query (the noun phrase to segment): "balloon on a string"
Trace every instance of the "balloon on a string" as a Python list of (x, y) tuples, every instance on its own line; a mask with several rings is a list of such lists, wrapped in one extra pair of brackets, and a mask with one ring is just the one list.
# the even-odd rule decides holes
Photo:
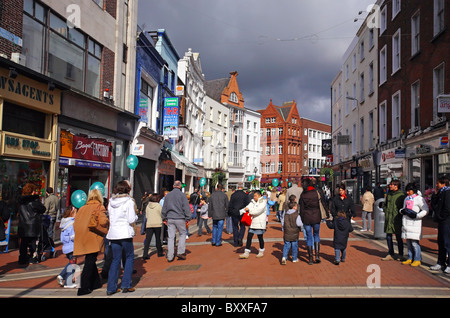
[(92, 184), (89, 190), (90, 190), (90, 191), (95, 189), (99, 190), (103, 197), (104, 195), (105, 197), (105, 185), (104, 187), (103, 183), (99, 182), (96, 182)]
[(138, 163), (138, 159), (134, 154), (133, 156), (132, 154), (128, 156), (126, 160), (127, 166), (129, 168), (133, 170), (137, 167)]
[(206, 183), (206, 177), (205, 179), (204, 177), (199, 180), (199, 185), (203, 187)]
[(278, 187), (279, 182), (280, 181), (276, 178), (275, 177), (272, 181), (272, 185), (276, 187), (277, 185)]
[(85, 205), (87, 200), (87, 196), (85, 192), (81, 190), (75, 190), (71, 196), (71, 201), (72, 205), (78, 209)]

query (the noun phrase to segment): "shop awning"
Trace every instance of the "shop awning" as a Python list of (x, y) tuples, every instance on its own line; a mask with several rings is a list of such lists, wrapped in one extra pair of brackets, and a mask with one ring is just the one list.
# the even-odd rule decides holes
[(193, 165), (187, 158), (177, 152), (173, 150), (170, 150), (170, 152), (172, 156), (172, 160), (173, 162), (181, 164), (185, 166), (187, 170), (188, 171), (192, 173), (198, 173), (198, 168)]

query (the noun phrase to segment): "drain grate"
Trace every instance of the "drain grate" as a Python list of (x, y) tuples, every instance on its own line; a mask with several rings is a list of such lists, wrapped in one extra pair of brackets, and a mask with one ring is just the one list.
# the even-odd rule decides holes
[(170, 266), (170, 267), (165, 270), (167, 271), (193, 271), (197, 270), (202, 266), (200, 265), (173, 265), (175, 266)]

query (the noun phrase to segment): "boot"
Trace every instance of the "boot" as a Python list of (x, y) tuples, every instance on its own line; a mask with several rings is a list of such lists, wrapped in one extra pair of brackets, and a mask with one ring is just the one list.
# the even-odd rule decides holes
[(313, 264), (313, 247), (311, 246), (307, 246), (307, 248), (309, 260), (308, 264), (311, 265)]
[(315, 263), (320, 263), (321, 261), (319, 256), (320, 248), (319, 249), (320, 244), (319, 242), (315, 242), (314, 244), (315, 256)]
[(249, 257), (250, 251), (249, 249), (245, 249), (244, 253), (239, 255), (239, 258), (242, 259), (247, 259)]
[(262, 258), (264, 255), (264, 253), (265, 249), (259, 249), (259, 252), (256, 257), (258, 258)]

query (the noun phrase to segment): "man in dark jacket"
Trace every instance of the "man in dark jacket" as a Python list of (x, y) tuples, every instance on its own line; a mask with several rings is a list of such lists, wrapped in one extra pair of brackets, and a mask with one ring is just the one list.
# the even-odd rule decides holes
[(176, 180), (174, 183), (172, 191), (165, 196), (161, 214), (162, 219), (168, 228), (168, 242), (167, 246), (168, 248), (167, 257), (169, 262), (174, 261), (174, 252), (176, 231), (179, 231), (179, 236), (177, 254), (178, 259), (182, 260), (186, 259), (185, 252), (186, 233), (187, 233), (186, 229), (189, 223), (191, 216), (191, 210), (186, 195), (181, 190), (182, 186), (180, 181)]
[(227, 216), (228, 206), (229, 201), (227, 195), (223, 191), (223, 185), (219, 183), (216, 188), (216, 190), (211, 195), (209, 199), (209, 216), (213, 219), (212, 246), (222, 246), (222, 234), (225, 220)]
[(235, 247), (243, 246), (243, 238), (245, 234), (245, 226), (241, 222), (241, 216), (239, 211), (248, 205), (250, 201), (250, 197), (243, 190), (243, 185), (238, 183), (238, 189), (231, 196), (228, 207), (228, 215), (232, 217), (233, 238)]
[(437, 180), (435, 192), (432, 196), (431, 201), (432, 208), (434, 213), (433, 218), (438, 224), (438, 258), (437, 263), (429, 268), (432, 270), (444, 270), (445, 273), (450, 273), (450, 264), (447, 263), (450, 257), (450, 192), (449, 181), (447, 177), (442, 177)]
[[(46, 210), (45, 206), (40, 202), (39, 195), (33, 195), (36, 189), (35, 185), (30, 183), (26, 183), (22, 190), (22, 195), (19, 199), (19, 213), (18, 236), (20, 237), (19, 256), (19, 265), (27, 265), (29, 261), (29, 255), (33, 256), (32, 257), (31, 263), (37, 263), (38, 261), (36, 246), (37, 239), (40, 235), (42, 225), (41, 216)], [(28, 248), (30, 253), (28, 255)]]

